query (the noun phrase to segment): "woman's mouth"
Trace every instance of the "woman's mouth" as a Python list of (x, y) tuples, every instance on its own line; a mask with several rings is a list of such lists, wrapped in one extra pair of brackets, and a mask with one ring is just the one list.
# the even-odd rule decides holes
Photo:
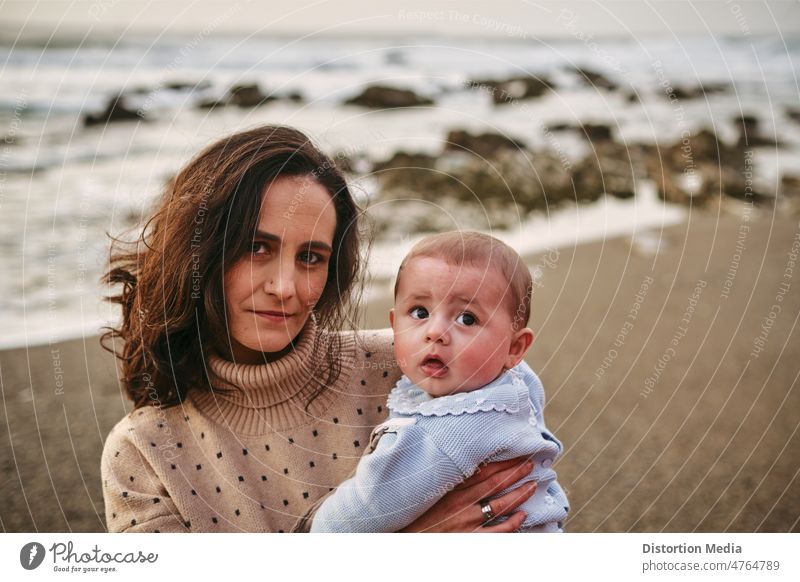
[(439, 378), (447, 374), (448, 368), (441, 359), (434, 357), (427, 357), (420, 366), (424, 374), (430, 377)]
[(254, 313), (261, 318), (271, 322), (278, 323), (283, 323), (287, 321), (287, 320), (294, 315), (285, 312), (277, 311), (254, 311)]

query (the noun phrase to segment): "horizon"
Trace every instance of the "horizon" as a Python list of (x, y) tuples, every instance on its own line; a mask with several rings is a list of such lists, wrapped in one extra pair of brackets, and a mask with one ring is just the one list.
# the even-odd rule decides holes
[(388, 0), (375, 0), (367, 7), (354, 0), (340, 0), (334, 4), (324, 0), (299, 0), (290, 8), (278, 7), (241, 0), (232, 4), (218, 0), (139, 1), (133, 0), (79, 0), (68, 3), (49, 0), (34, 2), (12, 0), (3, 3), (2, 34), (17, 32), (22, 37), (47, 36), (56, 40), (83, 37), (94, 39), (161, 35), (176, 36), (198, 34), (220, 37), (246, 34), (259, 37), (270, 35), (276, 38), (376, 38), (417, 36), (450, 38), (561, 39), (661, 37), (683, 37), (703, 35), (737, 37), (783, 35), (794, 37), (800, 34), (800, 3), (790, 0), (711, 0), (703, 2), (684, 0), (614, 0), (601, 3), (559, 0), (506, 2), (492, 2), (468, 0), (406, 1), (400, 8)]

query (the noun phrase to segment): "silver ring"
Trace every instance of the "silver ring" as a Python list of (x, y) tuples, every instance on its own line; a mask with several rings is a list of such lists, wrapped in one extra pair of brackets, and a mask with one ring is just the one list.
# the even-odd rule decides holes
[(481, 511), (484, 517), (484, 524), (489, 522), (495, 518), (495, 516), (489, 503), (487, 502), (481, 506)]

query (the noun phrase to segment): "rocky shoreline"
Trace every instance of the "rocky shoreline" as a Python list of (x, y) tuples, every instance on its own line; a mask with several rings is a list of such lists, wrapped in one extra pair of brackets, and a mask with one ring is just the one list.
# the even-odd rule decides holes
[[(433, 153), (399, 149), (385, 159), (372, 159), (365, 154), (337, 153), (336, 160), (354, 180), (369, 179), (374, 191), (370, 193), (370, 213), (381, 233), (423, 233), (449, 228), (507, 228), (534, 212), (546, 212), (566, 203), (578, 204), (595, 201), (603, 196), (634, 198), (643, 180), (651, 182), (661, 198), (667, 202), (696, 207), (719, 208), (728, 199), (777, 208), (794, 215), (800, 213), (800, 172), (783, 170), (774, 186), (759, 179), (759, 154), (789, 147), (775, 136), (764, 133), (760, 117), (749, 111), (727, 120), (727, 129), (738, 134), (734, 140), (720, 138), (720, 131), (710, 127), (690, 128), (686, 120), (679, 119), (680, 139), (663, 143), (621, 140), (617, 126), (590, 120), (566, 121), (540, 127), (549, 139), (548, 147), (532, 147), (517, 138), (494, 131), (473, 132), (455, 127), (443, 136), (440, 151)], [(427, 94), (399, 87), (371, 83), (339, 105), (379, 110), (437, 107), (443, 96), (458, 90), (477, 99), (489, 97), (495, 108), (524, 107), (526, 103), (563, 89), (566, 81), (545, 76), (527, 75), (492, 79), (474, 79)], [(85, 115), (85, 125), (149, 119), (148, 100), (161, 91), (177, 92), (199, 109), (262, 107), (280, 101), (308, 104), (300, 91), (269, 92), (258, 83), (238, 84), (225, 89), (203, 82), (193, 83), (176, 80), (152, 89), (140, 88), (131, 95), (114, 95), (103, 112)], [(635, 107), (643, 95), (658, 96), (674, 105), (682, 117), (682, 104), (733, 91), (732, 85), (721, 83), (649, 87), (640, 93), (606, 74), (588, 68), (566, 67), (561, 74), (591, 91), (621, 95)], [(583, 154), (567, 153), (561, 142), (579, 137)], [(791, 123), (800, 123), (800, 110), (790, 108), (784, 112)], [(398, 225), (397, 201), (422, 203), (403, 206), (403, 217)]]

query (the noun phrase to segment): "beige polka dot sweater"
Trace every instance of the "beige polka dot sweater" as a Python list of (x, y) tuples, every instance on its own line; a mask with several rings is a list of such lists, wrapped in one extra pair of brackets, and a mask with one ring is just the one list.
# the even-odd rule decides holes
[(150, 406), (133, 411), (114, 427), (106, 440), (102, 460), (102, 475), (108, 531), (117, 532), (269, 532), (308, 531), (309, 516), (326, 495), (352, 474), (368, 443), (371, 430), (387, 418), (386, 396), (401, 375), (394, 359), (391, 331), (344, 333), (341, 352), (342, 371), (334, 386), (330, 386), (304, 410), (305, 404), (324, 376), (324, 354), (332, 348), (328, 337), (310, 323), (302, 333), (293, 352), (275, 362), (263, 365), (241, 365), (210, 356), (207, 366), (213, 389), (190, 389), (184, 404), (166, 408)]

